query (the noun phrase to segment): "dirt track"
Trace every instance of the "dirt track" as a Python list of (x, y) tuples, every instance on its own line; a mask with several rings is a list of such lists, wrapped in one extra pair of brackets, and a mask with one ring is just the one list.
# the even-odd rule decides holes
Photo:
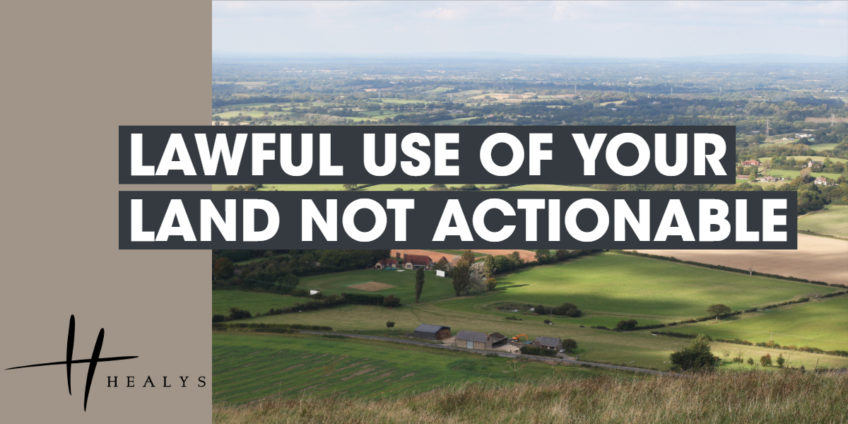
[(726, 266), (745, 270), (752, 269), (759, 272), (838, 284), (848, 285), (848, 241), (802, 234), (798, 234), (798, 250), (639, 250), (639, 252), (654, 255), (673, 257), (678, 259), (709, 264)]

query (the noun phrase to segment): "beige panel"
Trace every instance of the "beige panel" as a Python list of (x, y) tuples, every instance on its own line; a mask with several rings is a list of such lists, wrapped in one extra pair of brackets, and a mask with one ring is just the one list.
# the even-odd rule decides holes
[(174, 1), (154, 0), (131, 2), (106, 0), (63, 2), (1, 2), (0, 11), (0, 42), (3, 46), (0, 98), (4, 133), (0, 161), (4, 191), (0, 216), (0, 270), (0, 367), (65, 359), (68, 316), (76, 313), (76, 358), (89, 358), (99, 328), (106, 328), (102, 356), (139, 355), (139, 360), (98, 364), (87, 412), (82, 409), (86, 364), (73, 366), (73, 395), (68, 395), (64, 365), (0, 372), (0, 423), (86, 422), (90, 423), (211, 422), (211, 388), (158, 388), (106, 389), (107, 375), (163, 376), (211, 376), (211, 298), (208, 251), (118, 251), (117, 246), (117, 129), (119, 124), (208, 124), (211, 108), (211, 2), (203, 0)]

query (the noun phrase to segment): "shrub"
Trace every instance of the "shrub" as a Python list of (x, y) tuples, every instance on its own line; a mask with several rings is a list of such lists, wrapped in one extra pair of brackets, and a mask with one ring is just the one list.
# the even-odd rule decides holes
[(748, 358), (747, 363), (749, 365), (753, 366), (754, 364), (754, 359), (752, 358)]
[(569, 303), (562, 303), (564, 304), (555, 307), (551, 309), (551, 314), (572, 317), (579, 317), (583, 314), (576, 305)]
[(564, 339), (562, 342), (562, 347), (565, 352), (572, 353), (577, 350), (577, 342), (573, 339), (568, 338), (570, 339)]
[(522, 354), (536, 355), (549, 356), (555, 356), (556, 352), (532, 345), (523, 345), (520, 349)]
[(251, 318), (251, 312), (234, 307), (230, 309), (230, 318), (231, 320), (235, 320)]
[(395, 326), (395, 322), (393, 321), (387, 321), (386, 323), (386, 327), (389, 328), (393, 328)]
[(227, 321), (229, 319), (228, 317), (224, 315), (216, 314), (217, 315), (213, 315), (212, 322), (215, 323)]
[(715, 366), (719, 359), (711, 353), (709, 341), (705, 336), (699, 335), (692, 343), (691, 345), (671, 354), (670, 359), (675, 368), (685, 371), (709, 371), (715, 368)]
[(785, 363), (785, 360), (781, 353), (777, 358), (776, 362), (778, 366), (778, 367), (783, 368)]
[(633, 330), (637, 327), (638, 321), (634, 319), (629, 319), (627, 320), (622, 320), (617, 323), (615, 329), (618, 331), (628, 331)]
[(390, 296), (386, 296), (383, 300), (382, 305), (386, 307), (397, 307), (401, 305), (401, 303), (400, 299), (392, 295), (388, 295)]
[(722, 304), (715, 304), (710, 306), (707, 310), (711, 317), (718, 318), (721, 316), (726, 315), (732, 312), (730, 307)]
[(772, 360), (770, 354), (766, 354), (760, 358), (760, 362), (763, 367), (770, 366), (772, 365)]
[(345, 303), (350, 304), (373, 305), (384, 305), (384, 297), (381, 295), (372, 295), (357, 293), (342, 293), (342, 297)]

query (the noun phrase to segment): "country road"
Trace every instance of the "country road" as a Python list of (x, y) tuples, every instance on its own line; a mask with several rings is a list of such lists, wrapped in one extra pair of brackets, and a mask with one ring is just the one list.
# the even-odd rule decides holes
[(300, 330), (299, 333), (323, 336), (327, 335), (402, 344), (456, 351), (472, 353), (482, 355), (495, 355), (506, 358), (519, 358), (523, 359), (549, 363), (561, 363), (573, 365), (601, 368), (655, 375), (676, 376), (681, 376), (677, 373), (651, 369), (602, 363), (578, 360), (570, 358), (556, 357), (548, 357), (532, 355), (519, 354), (490, 350), (481, 350), (461, 348), (456, 346), (424, 342), (420, 341), (387, 337), (346, 333)]

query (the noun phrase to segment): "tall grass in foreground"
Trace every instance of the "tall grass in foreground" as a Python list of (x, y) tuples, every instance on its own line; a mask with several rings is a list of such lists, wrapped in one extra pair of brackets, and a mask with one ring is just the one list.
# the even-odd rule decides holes
[(819, 374), (788, 372), (717, 373), (682, 377), (655, 377), (636, 379), (623, 379), (614, 376), (496, 387), (473, 385), (446, 388), (395, 399), (366, 401), (347, 398), (282, 400), (265, 400), (238, 406), (217, 405), (212, 409), (217, 423), (570, 423), (848, 423), (848, 374)]

